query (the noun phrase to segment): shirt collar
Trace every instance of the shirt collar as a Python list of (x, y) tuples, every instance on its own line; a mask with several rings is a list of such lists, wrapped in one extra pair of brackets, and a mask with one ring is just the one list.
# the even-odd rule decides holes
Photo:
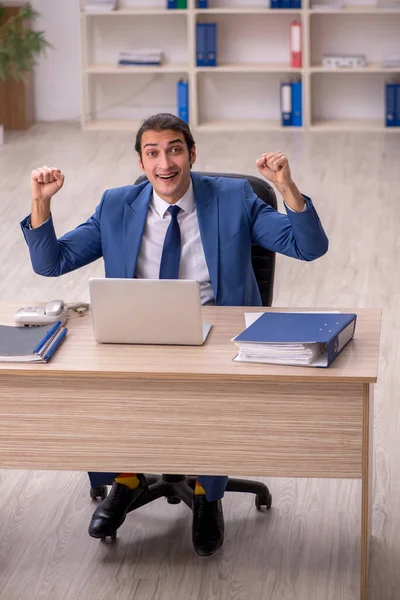
[[(192, 181), (190, 181), (190, 186), (185, 194), (175, 205), (179, 206), (184, 212), (188, 214), (192, 213), (195, 207), (194, 194)], [(151, 203), (159, 216), (163, 218), (166, 212), (171, 205), (167, 202), (161, 198), (157, 194), (153, 187), (153, 193)]]

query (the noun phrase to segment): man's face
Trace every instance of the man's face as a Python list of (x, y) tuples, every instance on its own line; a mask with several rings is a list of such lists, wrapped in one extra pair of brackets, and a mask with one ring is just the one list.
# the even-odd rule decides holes
[(168, 203), (174, 204), (186, 193), (190, 184), (190, 164), (194, 164), (196, 157), (195, 146), (189, 154), (185, 139), (182, 133), (172, 130), (158, 131), (148, 130), (143, 133), (141, 143), (142, 158), (138, 157), (140, 167), (145, 173), (157, 194)]

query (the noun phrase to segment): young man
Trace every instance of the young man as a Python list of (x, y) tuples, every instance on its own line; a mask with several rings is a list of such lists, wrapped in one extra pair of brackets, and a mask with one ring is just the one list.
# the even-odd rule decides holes
[[(190, 129), (184, 121), (170, 114), (159, 114), (144, 120), (137, 134), (135, 147), (140, 167), (149, 179), (145, 183), (107, 190), (95, 212), (86, 222), (57, 240), (50, 211), (51, 198), (63, 187), (64, 176), (59, 169), (47, 167), (35, 169), (31, 176), (32, 212), (21, 224), (35, 272), (45, 276), (59, 276), (103, 257), (106, 277), (169, 278), (194, 279), (200, 282), (202, 304), (261, 306), (260, 295), (251, 264), (251, 243), (309, 262), (321, 256), (327, 251), (328, 241), (310, 198), (301, 195), (292, 178), (287, 158), (280, 152), (264, 153), (256, 162), (259, 172), (278, 189), (285, 203), (287, 215), (279, 213), (256, 197), (246, 179), (208, 178), (190, 171), (196, 159), (196, 148)], [(203, 476), (198, 478), (194, 494), (192, 538), (195, 551), (202, 556), (212, 554), (223, 544), (224, 530), (222, 503), (227, 477)], [(89, 535), (98, 538), (112, 535), (123, 522), (129, 509), (146, 487), (145, 476), (135, 473), (90, 473), (91, 485), (113, 484), (110, 493), (94, 512), (89, 528)]]

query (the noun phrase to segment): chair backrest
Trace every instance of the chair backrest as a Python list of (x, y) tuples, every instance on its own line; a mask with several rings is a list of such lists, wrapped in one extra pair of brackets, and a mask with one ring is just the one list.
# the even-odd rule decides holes
[[(275, 253), (253, 244), (252, 249), (252, 264), (260, 292), (263, 306), (271, 306), (273, 297), (273, 289), (275, 269)], [(198, 172), (199, 175), (210, 177), (226, 177), (231, 178), (246, 179), (249, 183), (256, 195), (267, 204), (277, 210), (277, 202), (275, 193), (271, 185), (264, 179), (250, 175), (224, 173)], [(142, 175), (135, 181), (135, 185), (142, 183), (147, 180), (146, 176)]]

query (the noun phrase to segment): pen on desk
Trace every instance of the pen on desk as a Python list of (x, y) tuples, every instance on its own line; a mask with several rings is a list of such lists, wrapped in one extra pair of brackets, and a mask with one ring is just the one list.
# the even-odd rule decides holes
[(60, 335), (55, 339), (53, 344), (48, 351), (43, 357), (44, 360), (47, 361), (50, 359), (53, 354), (67, 334), (68, 330), (69, 329), (65, 328), (60, 332)]
[(44, 346), (49, 339), (61, 324), (61, 321), (57, 321), (47, 332), (44, 337), (39, 343), (34, 350), (33, 353), (34, 354), (38, 353), (40, 349)]
[(42, 358), (52, 347), (54, 343), (57, 345), (57, 341), (58, 339), (61, 335), (64, 330), (64, 327), (60, 327), (57, 331), (53, 333), (51, 337), (48, 340), (42, 347), (38, 353)]
[(45, 344), (41, 347), (39, 352), (37, 353), (42, 356), (47, 353), (48, 349), (54, 344), (52, 343), (56, 343), (58, 338), (64, 329), (64, 327), (60, 326), (56, 331), (52, 333), (52, 334), (48, 339)]

